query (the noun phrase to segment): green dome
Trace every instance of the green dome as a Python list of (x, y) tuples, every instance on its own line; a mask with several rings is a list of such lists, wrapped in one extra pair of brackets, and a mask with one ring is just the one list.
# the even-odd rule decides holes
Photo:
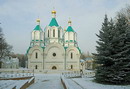
[(74, 32), (73, 28), (70, 26), (69, 25), (66, 31), (69, 32)]
[(42, 30), (40, 26), (41, 25), (37, 25), (34, 30)]
[(51, 22), (50, 22), (49, 26), (59, 26), (55, 18), (52, 18)]

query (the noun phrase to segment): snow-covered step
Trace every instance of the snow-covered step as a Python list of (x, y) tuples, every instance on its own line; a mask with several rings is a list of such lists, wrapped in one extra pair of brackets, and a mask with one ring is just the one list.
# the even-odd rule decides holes
[(0, 89), (13, 89), (15, 86), (16, 89), (20, 89), (22, 87), (26, 84), (29, 84), (32, 80), (33, 82), (34, 77), (30, 78), (32, 79), (20, 80), (0, 80)]
[(60, 80), (60, 74), (35, 74), (35, 83), (28, 87), (27, 89), (64, 89), (64, 88)]
[(71, 86), (71, 89), (85, 89), (81, 86), (76, 82), (71, 79), (66, 79), (69, 85), (70, 88)]

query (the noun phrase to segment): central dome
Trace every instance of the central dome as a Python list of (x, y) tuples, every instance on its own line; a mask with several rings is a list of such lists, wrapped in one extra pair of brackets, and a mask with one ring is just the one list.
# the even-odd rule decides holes
[(52, 14), (56, 14), (56, 11), (54, 10), (53, 9)]

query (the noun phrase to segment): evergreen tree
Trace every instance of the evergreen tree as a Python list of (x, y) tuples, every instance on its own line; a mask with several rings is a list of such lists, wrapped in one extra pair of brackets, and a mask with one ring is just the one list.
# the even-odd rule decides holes
[(108, 74), (109, 74), (112, 72), (109, 70), (112, 65), (113, 65), (113, 61), (111, 55), (112, 55), (113, 47), (112, 49), (112, 44), (113, 34), (115, 33), (114, 30), (114, 25), (111, 19), (111, 22), (108, 21), (107, 15), (105, 15), (104, 21), (102, 25), (102, 29), (100, 31), (99, 35), (96, 35), (99, 37), (99, 41), (97, 41), (98, 46), (96, 46), (97, 54), (94, 54), (96, 58), (96, 63), (99, 64), (99, 67), (97, 67), (96, 78), (97, 81), (100, 82), (104, 82), (109, 81), (108, 78)]
[(110, 81), (111, 83), (120, 84), (130, 84), (130, 28), (128, 23), (128, 19), (126, 19), (124, 15), (119, 15), (116, 23), (115, 24), (115, 33), (113, 39), (113, 43), (112, 41), (113, 48), (114, 50), (112, 55), (113, 61), (114, 63), (112, 67), (113, 71), (109, 76), (111, 76)]
[(122, 15), (122, 16), (119, 15), (116, 23), (114, 24), (112, 20), (109, 22), (107, 18), (107, 16), (105, 16), (104, 22), (102, 26), (102, 28), (98, 36), (99, 37), (99, 41), (96, 42), (98, 43), (97, 50), (97, 54), (93, 54), (96, 56), (96, 61), (99, 65), (99, 67), (97, 69), (96, 76), (96, 80), (99, 82), (107, 83), (118, 84), (123, 84), (130, 83), (130, 29), (128, 24), (128, 20)]

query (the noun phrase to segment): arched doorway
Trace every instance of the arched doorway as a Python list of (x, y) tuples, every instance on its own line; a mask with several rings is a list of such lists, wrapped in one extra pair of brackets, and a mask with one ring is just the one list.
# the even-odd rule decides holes
[(55, 70), (58, 68), (55, 66), (53, 66), (52, 69)]

